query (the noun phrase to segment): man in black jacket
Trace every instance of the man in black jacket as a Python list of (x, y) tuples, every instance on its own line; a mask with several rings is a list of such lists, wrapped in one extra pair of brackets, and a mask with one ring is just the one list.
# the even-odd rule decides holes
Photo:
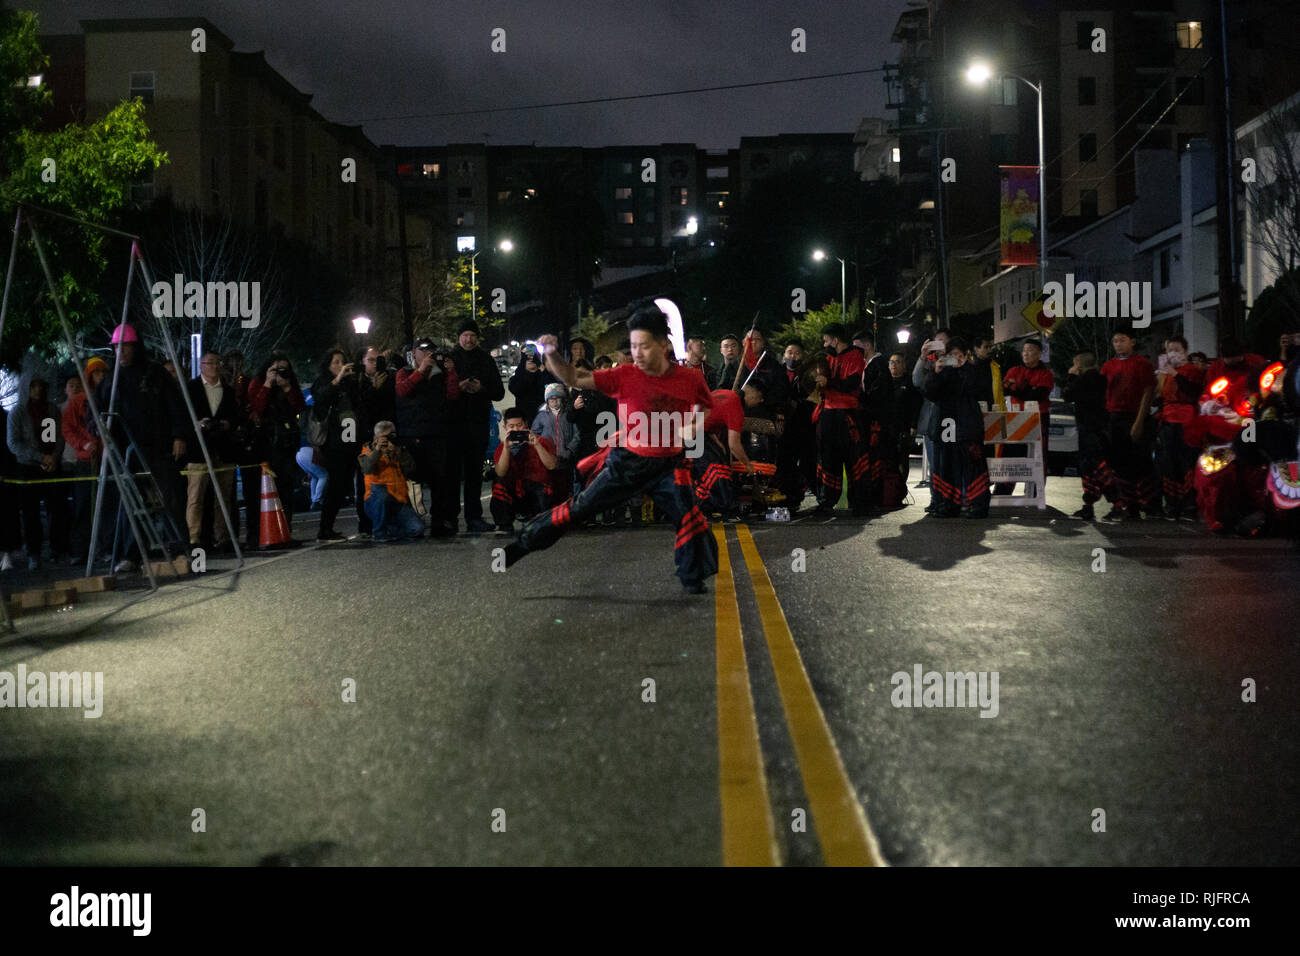
[[(221, 379), (221, 356), (214, 352), (201, 355), (199, 376), (188, 381), (186, 386), (216, 474), (217, 483), (222, 497), (228, 504), (232, 501), (234, 471), (225, 466), (237, 462), (238, 450), (234, 440), (239, 417), (239, 409), (234, 388)], [(185, 442), (188, 482), (186, 520), (191, 548), (201, 543), (204, 507), (212, 481), (208, 474), (198, 436), (192, 426), (187, 429)], [(213, 544), (215, 553), (231, 552), (230, 531), (218, 505), (213, 512)]]
[(453, 426), (448, 405), (457, 383), (450, 381), (455, 375), (455, 367), (449, 358), (439, 362), (436, 347), (430, 339), (421, 339), (413, 346), (414, 369), (400, 369), (395, 376), (396, 422), (402, 445), (410, 454), (414, 462), (414, 472), (405, 474), (407, 478), (430, 488), (431, 537), (444, 537), (455, 533), (455, 528), (447, 524), (444, 516), (449, 452)]
[(1107, 447), (1109, 440), (1109, 420), (1105, 405), (1106, 381), (1100, 374), (1095, 355), (1089, 351), (1075, 355), (1066, 383), (1061, 387), (1062, 398), (1073, 405), (1078, 436), (1079, 456), (1078, 469), (1083, 485), (1083, 506), (1071, 516), (1088, 521), (1095, 519), (1094, 503), (1104, 496), (1113, 503), (1117, 499), (1112, 486), (1113, 476), (1107, 463)]
[(936, 455), (932, 478), (932, 513), (941, 518), (950, 518), (963, 514), (972, 518), (987, 518), (989, 513), (990, 493), (987, 465), (983, 449), (983, 418), (977, 399), (979, 385), (967, 360), (970, 349), (963, 339), (955, 336), (949, 340), (946, 356), (933, 367), (923, 367), (921, 392), (936, 405), (937, 425), (935, 442)]
[(472, 317), (461, 324), (457, 344), (451, 354), (459, 380), (459, 398), (452, 403), (451, 414), (453, 423), (451, 453), (449, 460), (445, 519), (455, 528), (460, 510), (460, 496), (462, 485), (467, 532), (484, 533), (493, 530), (493, 526), (483, 520), (483, 505), (480, 499), (488, 438), (490, 412), (494, 402), (503, 399), (505, 389), (495, 362), (487, 352), (479, 347), (480, 329)]
[(854, 345), (862, 350), (865, 363), (859, 400), (863, 438), (868, 447), (870, 460), (869, 477), (866, 493), (869, 512), (880, 508), (886, 457), (884, 443), (888, 422), (892, 381), (885, 356), (876, 351), (875, 338), (870, 332), (860, 331), (854, 335)]

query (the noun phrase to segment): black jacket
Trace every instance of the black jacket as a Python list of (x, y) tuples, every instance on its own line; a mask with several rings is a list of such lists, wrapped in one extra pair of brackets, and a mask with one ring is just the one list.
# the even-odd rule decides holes
[[(467, 351), (458, 345), (450, 352), (459, 378), (460, 396), (451, 406), (450, 417), (453, 422), (465, 426), (469, 426), (479, 434), (486, 436), (492, 405), (504, 397), (505, 387), (495, 361), (483, 347)], [(466, 381), (475, 377), (483, 388), (475, 394), (465, 392)]]
[[(240, 415), (235, 388), (223, 380), (223, 392), (215, 414), (210, 411), (206, 391), (201, 376), (188, 380), (186, 385), (197, 420), (212, 419), (202, 434), (211, 455), (225, 462), (235, 462), (239, 460), (240, 445), (237, 430), (240, 420)], [(186, 462), (201, 462), (203, 457), (194, 428), (187, 426), (186, 443)], [(189, 426), (188, 412), (184, 423)]]
[(402, 441), (419, 438), (446, 437), (449, 433), (451, 421), (450, 403), (447, 397), (447, 374), (435, 365), (435, 373), (426, 378), (420, 371), (405, 369), (397, 372), (395, 390), (395, 413), (398, 439)]
[[(112, 438), (124, 452), (128, 440), (123, 427), (128, 430), (142, 454), (148, 457), (170, 455), (172, 441), (187, 440), (191, 427), (178, 382), (171, 377), (162, 366), (138, 353), (135, 361), (131, 366), (123, 365), (118, 372), (116, 415), (113, 422)], [(102, 382), (96, 395), (96, 402), (102, 410), (108, 410), (113, 377), (110, 373)]]
[(1087, 370), (1080, 374), (1070, 374), (1061, 389), (1062, 398), (1073, 405), (1079, 436), (1080, 451), (1098, 451), (1109, 432), (1109, 419), (1105, 405), (1106, 381), (1096, 368)]
[(396, 395), (395, 390), (396, 374), (390, 371), (385, 374), (382, 384), (376, 388), (368, 376), (362, 375), (358, 382), (357, 399), (358, 405), (357, 409), (360, 425), (357, 435), (358, 441), (367, 444), (372, 440), (374, 426), (381, 421), (392, 421), (396, 424)]
[(946, 419), (952, 419), (955, 423), (955, 440), (960, 442), (971, 441), (982, 442), (984, 436), (983, 417), (976, 397), (979, 385), (973, 369), (969, 363), (961, 367), (943, 366), (938, 372), (928, 367), (923, 372), (922, 393), (936, 404), (937, 412), (931, 438), (942, 441)]
[[(333, 377), (327, 374), (316, 380), (312, 387), (313, 405), (311, 414), (319, 421), (328, 421), (328, 436), (323, 450), (332, 454), (356, 456), (359, 442), (363, 442), (370, 437), (363, 433), (359, 414), (358, 384), (354, 375), (346, 377), (337, 385), (333, 384)], [(351, 421), (351, 441), (346, 441), (347, 425)]]
[(530, 421), (543, 404), (545, 385), (558, 380), (543, 366), (533, 373), (526, 370), (526, 359), (523, 359), (509, 380), (508, 387), (515, 399), (515, 403), (524, 413), (526, 419)]
[(919, 391), (913, 386), (908, 378), (904, 376), (893, 380), (890, 396), (890, 424), (897, 433), (903, 435), (909, 434), (916, 426), (923, 399)]
[(975, 384), (977, 401), (986, 403), (991, 410), (994, 403), (994, 393), (992, 369), (991, 361), (985, 361), (973, 357), (968, 363), (972, 368), (972, 373)]
[(888, 365), (888, 359), (881, 353), (876, 353), (867, 364), (862, 375), (862, 390), (859, 400), (860, 405), (869, 420), (878, 420), (883, 421), (888, 418), (890, 407), (890, 398), (893, 384)]

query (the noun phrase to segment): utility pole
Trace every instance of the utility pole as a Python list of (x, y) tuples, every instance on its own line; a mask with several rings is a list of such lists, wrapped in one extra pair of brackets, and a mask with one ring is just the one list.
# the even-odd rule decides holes
[(1237, 246), (1235, 145), (1231, 103), (1231, 71), (1229, 59), (1228, 25), (1224, 0), (1219, 0), (1219, 55), (1214, 59), (1220, 85), (1219, 111), (1222, 135), (1216, 138), (1219, 175), (1215, 176), (1216, 188), (1217, 247), (1219, 279), (1219, 335), (1241, 334), (1239, 263)]

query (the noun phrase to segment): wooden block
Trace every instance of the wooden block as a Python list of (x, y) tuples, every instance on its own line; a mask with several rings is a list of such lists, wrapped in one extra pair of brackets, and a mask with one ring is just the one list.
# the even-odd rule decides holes
[(158, 561), (151, 563), (152, 570), (154, 577), (177, 577), (177, 572), (172, 562)]
[(45, 607), (45, 591), (40, 590), (22, 592), (15, 597), (23, 610), (30, 610), (39, 609)]
[(191, 568), (190, 563), (190, 559), (184, 555), (180, 555), (173, 559), (172, 563), (178, 576), (187, 576), (190, 572)]
[(56, 588), (44, 593), (46, 597), (45, 604), (46, 607), (62, 607), (76, 602), (77, 592), (76, 588)]
[(111, 591), (115, 590), (116, 580), (115, 576), (108, 575), (85, 578), (73, 579), (55, 582), (54, 588), (75, 588), (80, 594)]

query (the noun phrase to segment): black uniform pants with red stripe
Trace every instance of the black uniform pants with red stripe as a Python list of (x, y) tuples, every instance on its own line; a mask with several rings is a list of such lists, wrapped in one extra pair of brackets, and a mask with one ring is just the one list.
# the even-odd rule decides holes
[(1115, 477), (1114, 483), (1118, 507), (1131, 511), (1135, 509), (1154, 510), (1159, 503), (1160, 493), (1152, 455), (1152, 443), (1148, 436), (1152, 422), (1146, 421), (1138, 441), (1131, 437), (1134, 413), (1110, 413), (1109, 461)]
[(819, 501), (822, 506), (832, 507), (838, 502), (842, 489), (842, 473), (847, 470), (849, 477), (848, 502), (853, 510), (858, 511), (868, 507), (872, 496), (871, 491), (872, 479), (867, 438), (860, 429), (857, 410), (823, 408), (818, 418), (817, 425)]
[(974, 515), (980, 516), (988, 514), (990, 499), (990, 490), (987, 465), (982, 441), (959, 441), (947, 442), (938, 440), (934, 442), (936, 454), (932, 474), (932, 494), (938, 504), (938, 510), (948, 514), (958, 513), (962, 507), (969, 507)]
[(706, 515), (716, 512), (726, 516), (734, 515), (737, 511), (737, 502), (730, 461), (730, 452), (715, 436), (708, 435), (702, 445), (702, 454), (690, 460), (690, 464), (696, 500)]
[(614, 447), (600, 471), (577, 496), (539, 515), (524, 526), (517, 543), (525, 553), (548, 549), (572, 527), (603, 511), (612, 510), (637, 494), (647, 494), (674, 522), (676, 529), (674, 556), (677, 574), (684, 585), (696, 584), (717, 573), (718, 561), (717, 544), (709, 529), (709, 524), (696, 502), (690, 469), (683, 456), (655, 458), (639, 456), (626, 449)]
[(1161, 485), (1161, 490), (1167, 508), (1171, 510), (1189, 510), (1195, 506), (1196, 494), (1193, 484), (1193, 473), (1199, 454), (1199, 449), (1189, 446), (1184, 439), (1183, 425), (1178, 423), (1162, 422), (1156, 437), (1156, 463)]
[(523, 495), (514, 495), (504, 482), (499, 479), (493, 482), (490, 510), (495, 524), (500, 528), (510, 530), (516, 518), (528, 520), (545, 510), (550, 500), (550, 490), (548, 486), (539, 482), (523, 481)]

